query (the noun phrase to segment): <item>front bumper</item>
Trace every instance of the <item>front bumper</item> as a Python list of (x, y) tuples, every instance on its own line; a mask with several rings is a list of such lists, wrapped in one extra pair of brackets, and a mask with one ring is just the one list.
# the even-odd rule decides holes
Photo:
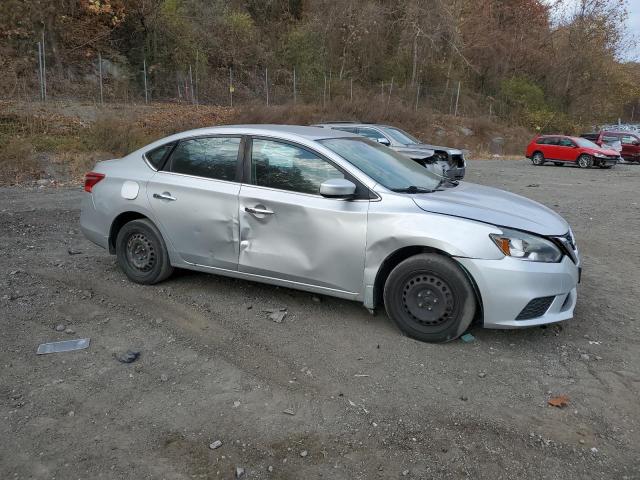
[(597, 165), (611, 166), (615, 166), (618, 163), (619, 159), (617, 158), (606, 158), (594, 157), (594, 163)]
[[(500, 260), (484, 260), (465, 258), (456, 258), (475, 281), (481, 297), (483, 310), (483, 326), (489, 328), (522, 328), (558, 322), (572, 318), (577, 298), (577, 285), (580, 278), (580, 267), (565, 255), (559, 263), (540, 263), (524, 261), (507, 257)], [(551, 297), (549, 306), (538, 317), (516, 320), (532, 300), (544, 298)]]

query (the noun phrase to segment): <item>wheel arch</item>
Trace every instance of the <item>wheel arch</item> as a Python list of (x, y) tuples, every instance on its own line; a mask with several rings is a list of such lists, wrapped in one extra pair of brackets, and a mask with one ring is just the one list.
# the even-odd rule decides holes
[(413, 256), (423, 253), (433, 253), (441, 255), (453, 260), (464, 273), (470, 282), (475, 295), (478, 307), (473, 323), (482, 323), (484, 316), (482, 297), (479, 289), (473, 277), (462, 264), (456, 261), (455, 257), (443, 250), (434, 247), (419, 245), (401, 247), (388, 255), (381, 264), (376, 274), (374, 285), (373, 298), (375, 307), (383, 305), (383, 296), (384, 286), (389, 275), (394, 268), (403, 261)]
[(146, 219), (155, 224), (149, 217), (139, 212), (135, 211), (128, 211), (120, 213), (118, 216), (116, 216), (111, 225), (109, 233), (108, 244), (109, 253), (114, 254), (116, 253), (115, 245), (118, 234), (121, 228), (127, 223), (134, 220), (141, 219)]

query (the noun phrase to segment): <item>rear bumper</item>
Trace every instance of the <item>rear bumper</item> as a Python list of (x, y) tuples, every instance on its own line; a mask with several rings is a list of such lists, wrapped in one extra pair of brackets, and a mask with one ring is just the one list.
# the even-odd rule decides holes
[[(481, 297), (483, 309), (483, 326), (489, 328), (522, 328), (558, 322), (572, 318), (577, 298), (577, 286), (580, 274), (579, 268), (572, 260), (565, 256), (560, 263), (540, 263), (523, 261), (506, 257), (500, 260), (483, 260), (464, 258), (456, 259), (469, 273), (475, 281)], [(532, 300), (540, 299), (546, 297), (553, 297), (548, 307), (534, 318), (517, 319)]]
[(105, 222), (102, 215), (99, 214), (95, 207), (92, 195), (88, 193), (85, 193), (81, 205), (80, 224), (81, 230), (87, 239), (99, 246), (108, 249), (108, 229), (105, 228)]

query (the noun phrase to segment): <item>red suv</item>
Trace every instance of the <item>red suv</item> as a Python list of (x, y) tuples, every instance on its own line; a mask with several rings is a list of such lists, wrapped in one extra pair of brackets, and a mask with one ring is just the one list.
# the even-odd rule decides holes
[(640, 163), (640, 133), (633, 131), (603, 131), (598, 133), (591, 133), (580, 135), (583, 137), (594, 142), (595, 143), (600, 146), (605, 147), (614, 143), (620, 142), (622, 149), (620, 154), (626, 162), (636, 162)]
[(614, 166), (620, 158), (619, 153), (614, 150), (603, 148), (585, 138), (556, 135), (542, 135), (534, 138), (528, 146), (526, 152), (526, 157), (532, 160), (533, 165), (542, 165), (546, 162), (553, 162), (555, 165), (560, 166), (566, 163), (576, 164), (582, 168), (588, 168), (592, 166), (598, 166), (602, 168), (610, 168)]

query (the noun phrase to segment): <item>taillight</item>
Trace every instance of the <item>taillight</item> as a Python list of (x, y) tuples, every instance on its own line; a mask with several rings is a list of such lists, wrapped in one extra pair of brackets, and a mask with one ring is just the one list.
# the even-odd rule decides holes
[(106, 177), (103, 173), (90, 172), (85, 175), (84, 191), (91, 193), (94, 186), (103, 179)]

